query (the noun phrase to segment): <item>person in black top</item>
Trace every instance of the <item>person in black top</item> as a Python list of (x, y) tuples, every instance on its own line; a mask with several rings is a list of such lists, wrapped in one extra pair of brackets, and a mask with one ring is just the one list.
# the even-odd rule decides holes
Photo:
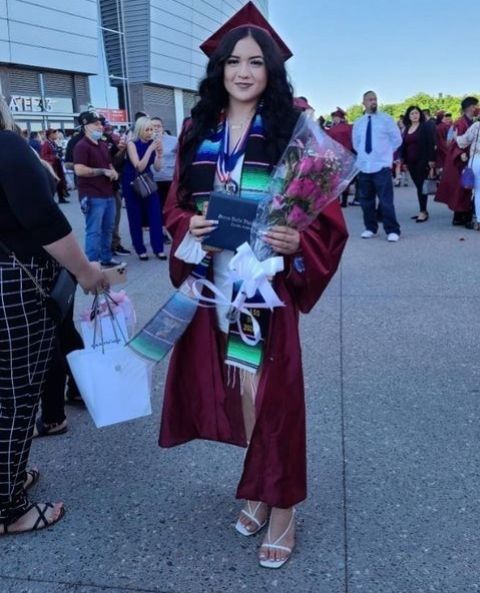
[(427, 221), (429, 217), (427, 209), (427, 204), (428, 196), (423, 193), (423, 184), (428, 175), (434, 171), (435, 163), (435, 147), (433, 138), (429, 125), (425, 120), (425, 116), (418, 106), (412, 105), (407, 110), (404, 117), (404, 121), (405, 129), (403, 135), (403, 139), (400, 151), (402, 160), (406, 165), (413, 180), (417, 190), (419, 206), (419, 214), (411, 218), (418, 223), (422, 223)]
[(76, 278), (85, 291), (95, 291), (109, 286), (98, 265), (88, 262), (73, 235), (70, 225), (53, 200), (55, 187), (40, 160), (23, 139), (14, 132), (14, 122), (5, 102), (0, 99), (0, 359), (0, 535), (42, 529), (58, 521), (64, 514), (63, 503), (30, 503), (26, 491), (39, 477), (38, 469), (28, 470), (27, 465), (36, 412), (45, 376), (51, 360), (56, 325), (49, 315), (39, 288), (48, 293), (60, 265), (65, 266)]

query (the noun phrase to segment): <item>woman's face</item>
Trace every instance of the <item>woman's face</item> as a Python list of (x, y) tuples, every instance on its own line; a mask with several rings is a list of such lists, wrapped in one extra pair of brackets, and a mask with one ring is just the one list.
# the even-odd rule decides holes
[(256, 101), (261, 97), (267, 85), (268, 75), (262, 50), (255, 40), (249, 36), (238, 41), (233, 50), (231, 55), (227, 58), (224, 68), (224, 86), (231, 99), (244, 103), (248, 103)]
[(153, 126), (152, 124), (148, 124), (143, 130), (141, 137), (142, 141), (150, 141), (153, 137)]
[(414, 109), (410, 112), (409, 116), (410, 122), (413, 124), (418, 123), (420, 119), (420, 112), (416, 109)]

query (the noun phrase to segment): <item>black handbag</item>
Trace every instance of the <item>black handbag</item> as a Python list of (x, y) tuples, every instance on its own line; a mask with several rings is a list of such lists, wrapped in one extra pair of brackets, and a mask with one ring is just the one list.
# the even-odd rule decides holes
[(56, 324), (60, 324), (65, 318), (69, 310), (73, 303), (77, 284), (75, 279), (66, 269), (62, 267), (55, 276), (52, 282), (51, 288), (49, 293), (46, 292), (30, 271), (3, 242), (0, 241), (0, 248), (7, 254), (12, 257), (17, 264), (25, 273), (34, 284), (42, 299), (49, 315)]
[(157, 191), (157, 185), (153, 180), (148, 173), (144, 172), (145, 173), (139, 173), (131, 183), (132, 188), (140, 197), (145, 198), (149, 197), (152, 194)]

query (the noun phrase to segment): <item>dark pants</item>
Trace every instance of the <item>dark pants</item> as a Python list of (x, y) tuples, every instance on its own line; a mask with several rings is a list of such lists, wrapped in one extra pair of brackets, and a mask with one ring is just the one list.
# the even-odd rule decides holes
[(162, 212), (165, 205), (166, 201), (169, 190), (172, 182), (170, 181), (158, 181), (157, 184), (158, 194), (160, 198), (160, 202), (162, 207)]
[(397, 220), (393, 200), (394, 193), (392, 177), (390, 168), (386, 167), (375, 173), (359, 173), (357, 180), (358, 194), (363, 213), (365, 228), (375, 233), (378, 231), (378, 223), (376, 209), (376, 196), (378, 196), (380, 209), (382, 214), (384, 230), (387, 234), (392, 233), (400, 234), (400, 227)]
[(61, 161), (57, 160), (54, 165), (53, 168), (55, 172), (59, 178), (59, 181), (56, 188), (59, 199), (65, 198), (69, 194), (68, 190), (67, 185), (65, 174)]
[(121, 218), (122, 200), (121, 192), (117, 189), (114, 193), (115, 202), (116, 210), (115, 214), (114, 227), (112, 237), (112, 252), (116, 251), (121, 245), (121, 239), (119, 230)]
[[(0, 523), (12, 522), (28, 508), (28, 501), (23, 485), (26, 478), (26, 471), (38, 403), (52, 355), (52, 349), (55, 327), (43, 305), (37, 289), (26, 273), (13, 262), (0, 261)], [(53, 263), (33, 263), (24, 262), (43, 289), (48, 291), (52, 280), (58, 267)]]
[(415, 162), (413, 163), (409, 163), (407, 164), (410, 175), (415, 185), (417, 191), (417, 195), (419, 204), (419, 208), (420, 212), (427, 212), (427, 206), (428, 196), (423, 193), (423, 185), (428, 175), (426, 163), (422, 162)]
[(73, 390), (75, 395), (79, 395), (77, 386), (71, 373), (66, 360), (66, 355), (75, 350), (84, 348), (83, 340), (76, 329), (73, 320), (73, 303), (67, 315), (57, 329), (52, 361), (41, 396), (42, 416), (42, 420), (44, 424), (51, 424), (60, 423), (65, 420), (65, 388), (67, 375), (69, 379), (69, 388)]

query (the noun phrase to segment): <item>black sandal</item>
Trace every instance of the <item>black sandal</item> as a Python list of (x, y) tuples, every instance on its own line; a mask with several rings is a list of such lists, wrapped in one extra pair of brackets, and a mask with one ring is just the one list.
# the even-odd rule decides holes
[(59, 423), (45, 424), (40, 416), (36, 421), (33, 436), (33, 438), (41, 437), (46, 436), (54, 436), (63, 434), (67, 432), (68, 430), (67, 420), (66, 419)]
[[(46, 511), (50, 508), (54, 508), (54, 504), (49, 502), (45, 503), (30, 503), (24, 513), (17, 517), (11, 523), (3, 523), (3, 533), (0, 533), (0, 537), (3, 535), (16, 535), (36, 531), (50, 527), (62, 519), (65, 514), (65, 509), (62, 505), (59, 516), (55, 519), (50, 521), (46, 518)], [(8, 529), (9, 525), (13, 524), (34, 508), (38, 512), (38, 517), (34, 524), (31, 528), (19, 531), (9, 531)]]
[[(27, 478), (24, 483), (24, 490), (27, 490), (33, 487), (38, 481), (40, 477), (40, 473), (38, 469), (34, 468), (31, 468), (26, 470)], [(29, 478), (32, 480), (28, 483)]]

